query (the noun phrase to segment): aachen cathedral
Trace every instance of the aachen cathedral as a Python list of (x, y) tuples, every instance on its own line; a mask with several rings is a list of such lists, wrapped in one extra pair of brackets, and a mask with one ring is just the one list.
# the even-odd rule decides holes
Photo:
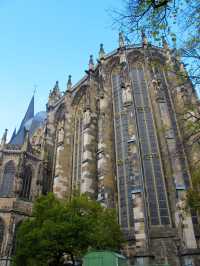
[(59, 198), (70, 197), (76, 188), (82, 193), (86, 193), (108, 208), (116, 208), (118, 212), (118, 219), (127, 242), (124, 251), (129, 258), (140, 265), (152, 263), (167, 263), (173, 266), (200, 266), (200, 233), (198, 223), (199, 219), (195, 213), (185, 212), (185, 197), (187, 189), (191, 186), (191, 166), (200, 159), (200, 151), (197, 143), (186, 147), (183, 140), (186, 133), (185, 128), (178, 115), (190, 104), (194, 105), (193, 112), (198, 112), (200, 107), (198, 98), (188, 77), (181, 83), (177, 73), (183, 73), (187, 76), (184, 66), (179, 59), (168, 46), (164, 38), (162, 48), (154, 46), (149, 43), (143, 32), (141, 45), (125, 45), (123, 33), (119, 33), (119, 47), (113, 52), (106, 54), (101, 43), (97, 64), (94, 63), (91, 55), (86, 75), (73, 87), (70, 75), (64, 94), (60, 91), (58, 81), (54, 86), (49, 95), (46, 111), (34, 114), (34, 97), (32, 98), (19, 130), (14, 132), (11, 139), (7, 141), (7, 129), (3, 135), (0, 147), (0, 230), (1, 266), (14, 254), (17, 229), (23, 219), (30, 216), (34, 200), (40, 195), (53, 191)]

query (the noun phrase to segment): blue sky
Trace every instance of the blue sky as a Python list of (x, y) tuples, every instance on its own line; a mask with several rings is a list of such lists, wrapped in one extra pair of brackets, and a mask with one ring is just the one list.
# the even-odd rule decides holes
[(48, 97), (49, 91), (54, 85), (56, 80), (59, 80), (61, 89), (65, 90), (68, 75), (71, 74), (74, 84), (82, 77), (87, 66), (90, 53), (97, 59), (100, 42), (104, 43), (105, 50), (108, 52), (116, 48), (118, 37), (118, 31), (112, 29), (112, 20), (109, 14), (108, 10), (121, 5), (121, 0), (103, 0), (99, 1), (91, 0), (77, 0), (75, 1), (65, 0), (0, 0), (0, 34), (1, 38), (0, 45), (0, 135), (2, 135), (5, 128), (9, 128), (9, 138), (15, 126), (18, 128), (34, 91), (34, 87), (37, 86), (37, 91), (35, 97), (35, 111), (44, 110)]

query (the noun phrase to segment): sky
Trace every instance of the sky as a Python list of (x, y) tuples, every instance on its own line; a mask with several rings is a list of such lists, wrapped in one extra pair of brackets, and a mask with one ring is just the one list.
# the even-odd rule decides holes
[(8, 139), (15, 127), (19, 128), (20, 123), (25, 113), (36, 86), (35, 101), (35, 113), (45, 109), (49, 92), (53, 87), (57, 79), (63, 92), (66, 88), (66, 83), (70, 73), (74, 84), (83, 77), (84, 73), (88, 66), (89, 55), (93, 54), (95, 60), (98, 56), (99, 46), (103, 42), (106, 53), (116, 49), (118, 42), (118, 29), (113, 29), (110, 13), (111, 9), (120, 7), (122, 0), (77, 0), (75, 1), (65, 0), (0, 0), (0, 34), (1, 38), (0, 45), (0, 138), (5, 128), (9, 128)]

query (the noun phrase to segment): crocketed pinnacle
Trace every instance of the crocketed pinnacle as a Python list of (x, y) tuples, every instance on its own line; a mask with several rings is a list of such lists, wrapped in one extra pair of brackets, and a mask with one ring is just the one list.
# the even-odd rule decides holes
[(94, 70), (94, 66), (93, 55), (90, 55), (89, 64), (89, 70), (93, 71)]
[(104, 48), (102, 42), (100, 45), (99, 56), (100, 61), (102, 59), (104, 59), (105, 55), (105, 53)]
[(72, 88), (72, 84), (71, 77), (73, 76), (69, 75), (68, 78), (67, 86), (67, 90), (70, 90)]

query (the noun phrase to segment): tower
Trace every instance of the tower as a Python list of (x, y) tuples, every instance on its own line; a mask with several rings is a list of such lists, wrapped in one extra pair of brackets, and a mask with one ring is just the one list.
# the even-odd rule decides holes
[(33, 96), (17, 133), (15, 130), (9, 142), (6, 140), (7, 130), (5, 131), (0, 148), (0, 256), (0, 265), (10, 265), (10, 260), (15, 251), (16, 232), (22, 220), (31, 215), (32, 203), (36, 197), (44, 191), (45, 185), (45, 166), (42, 159), (41, 153), (41, 149), (43, 141), (46, 112), (41, 112), (35, 115), (34, 114), (34, 98)]

